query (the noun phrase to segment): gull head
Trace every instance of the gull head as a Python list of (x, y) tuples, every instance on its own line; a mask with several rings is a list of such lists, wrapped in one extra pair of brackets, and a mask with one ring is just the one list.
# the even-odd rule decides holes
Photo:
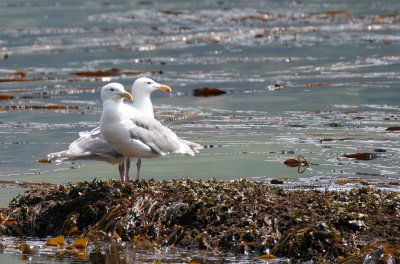
[(125, 91), (125, 90), (122, 84), (116, 83), (111, 83), (106, 85), (101, 89), (101, 98), (103, 102), (107, 100), (120, 101), (122, 101), (124, 97), (125, 98), (131, 100), (133, 99), (133, 97), (129, 92)]
[(171, 87), (169, 86), (160, 84), (149, 78), (145, 77), (141, 77), (136, 80), (133, 84), (132, 89), (132, 94), (138, 95), (143, 94), (150, 94), (154, 91), (159, 90), (161, 90), (167, 93), (171, 93), (172, 91)]

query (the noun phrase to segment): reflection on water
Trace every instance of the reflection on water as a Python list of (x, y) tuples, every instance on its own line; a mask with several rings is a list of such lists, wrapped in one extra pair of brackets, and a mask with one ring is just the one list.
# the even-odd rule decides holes
[[(62, 263), (112, 263), (120, 264), (129, 263), (233, 263), (267, 263), (261, 257), (245, 255), (241, 256), (235, 256), (231, 254), (217, 254), (213, 252), (180, 249), (172, 246), (158, 247), (150, 249), (145, 249), (140, 247), (136, 247), (133, 243), (97, 241), (95, 244), (90, 244), (87, 249), (76, 255), (67, 253), (66, 250), (45, 246), (46, 240), (33, 238), (19, 239), (7, 237), (2, 237), (0, 241), (4, 247), (2, 249), (4, 254), (0, 254), (0, 259), (1, 263), (25, 263), (27, 262), (45, 264)], [(31, 247), (30, 253), (22, 254), (19, 248), (21, 243)], [(288, 260), (276, 258), (268, 261), (268, 263), (289, 263)]]
[[(230, 179), (241, 178), (265, 179), (282, 178), (289, 182), (328, 186), (340, 178), (352, 177), (395, 182), (399, 180), (399, 132), (385, 130), (399, 124), (400, 112), (398, 87), (400, 66), (399, 47), (400, 16), (392, 10), (400, 10), (399, 1), (332, 1), (324, 3), (317, 1), (249, 1), (172, 1), (163, 3), (150, 1), (85, 2), (79, 1), (55, 2), (43, 0), (32, 3), (7, 1), (0, 4), (0, 161), (0, 177), (7, 180), (63, 182), (117, 177), (114, 166), (97, 162), (83, 162), (59, 165), (37, 163), (48, 153), (63, 150), (78, 136), (78, 132), (97, 127), (101, 111), (99, 88), (110, 81), (121, 82), (128, 89), (137, 77), (145, 75), (172, 86), (175, 92), (170, 96), (159, 93), (153, 94), (157, 117), (184, 138), (198, 142), (207, 147), (195, 158), (175, 156), (161, 159), (144, 161), (142, 177), (164, 179), (181, 177)], [(302, 155), (313, 164), (300, 176), (294, 168), (284, 166), (283, 161)], [(199, 87), (215, 87), (229, 92), (223, 96), (202, 98), (192, 96), (192, 90)], [(360, 161), (343, 157), (345, 153), (374, 152), (377, 156), (375, 160)]]

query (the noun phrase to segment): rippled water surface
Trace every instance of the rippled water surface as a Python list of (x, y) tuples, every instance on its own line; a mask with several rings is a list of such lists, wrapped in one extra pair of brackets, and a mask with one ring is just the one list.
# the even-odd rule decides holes
[[(171, 247), (163, 247), (151, 249), (151, 250), (133, 246), (132, 244), (128, 243), (107, 242), (99, 241), (94, 245), (87, 248), (78, 255), (68, 254), (62, 250), (45, 246), (46, 240), (34, 238), (14, 239), (16, 238), (3, 237), (0, 242), (9, 245), (4, 248), (3, 254), (0, 254), (0, 261), (7, 264), (18, 263), (52, 264), (57, 263), (83, 264), (90, 263), (186, 263), (209, 263), (213, 264), (222, 263), (268, 263), (259, 257), (246, 255), (240, 256), (236, 256), (232, 254), (219, 254), (201, 251), (187, 250)], [(32, 248), (30, 254), (19, 254), (19, 244), (24, 243)], [(269, 260), (270, 264), (280, 264), (289, 263), (288, 260), (282, 259)]]
[[(170, 85), (174, 91), (171, 96), (158, 92), (152, 94), (157, 117), (182, 137), (197, 142), (207, 147), (195, 158), (177, 156), (143, 161), (142, 178), (170, 179), (183, 177), (228, 179), (247, 178), (260, 180), (283, 179), (287, 184), (329, 187), (349, 179), (355, 185), (366, 182), (385, 188), (398, 189), (400, 166), (399, 132), (385, 130), (400, 125), (400, 74), (400, 1), (394, 1), (184, 1), (40, 1), (2, 1), (0, 5), (0, 180), (64, 182), (117, 177), (117, 168), (108, 164), (97, 162), (83, 162), (62, 165), (38, 163), (47, 153), (63, 150), (78, 137), (78, 132), (92, 129), (98, 125), (102, 107), (98, 89), (110, 81), (123, 83), (128, 90), (138, 76), (149, 76), (158, 82)], [(201, 87), (212, 87), (228, 91), (225, 95), (204, 98), (192, 96), (192, 90)], [(297, 159), (300, 154), (311, 164), (308, 168), (284, 166), (283, 162), (288, 159)], [(343, 157), (346, 153), (372, 153), (373, 160), (359, 160)], [(1, 188), (2, 206), (6, 205), (9, 198), (20, 191), (17, 187), (14, 193)]]

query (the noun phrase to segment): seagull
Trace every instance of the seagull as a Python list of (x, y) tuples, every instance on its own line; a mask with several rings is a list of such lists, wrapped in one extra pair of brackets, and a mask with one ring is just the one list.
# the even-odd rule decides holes
[[(93, 160), (104, 161), (113, 164), (119, 163), (118, 169), (122, 183), (129, 180), (130, 159), (126, 159), (123, 155), (115, 151), (104, 139), (100, 131), (100, 126), (93, 129), (94, 130), (79, 133), (79, 138), (71, 143), (68, 149), (63, 151), (47, 154), (49, 161), (62, 162), (80, 160)], [(135, 99), (132, 105), (125, 104), (126, 111), (130, 111), (133, 109), (139, 110), (150, 118), (154, 118), (154, 114), (153, 105), (150, 97), (151, 93), (157, 90), (161, 90), (168, 93), (172, 93), (172, 89), (169, 86), (160, 84), (149, 78), (143, 77), (136, 80), (133, 84), (131, 92), (135, 95)], [(140, 157), (137, 162), (138, 171), (140, 170), (141, 160)], [(123, 86), (120, 84), (115, 83), (111, 85)], [(139, 176), (139, 172), (137, 172), (137, 179)]]
[[(103, 109), (100, 121), (100, 131), (104, 138), (114, 150), (123, 155), (128, 159), (132, 157), (137, 158), (152, 158), (164, 156), (173, 153), (183, 154), (193, 156), (203, 147), (196, 143), (181, 139), (171, 130), (155, 119), (150, 117), (137, 109), (133, 109), (130, 111), (126, 111), (126, 104), (123, 103), (123, 99), (132, 99), (132, 95), (124, 90), (123, 86), (112, 83), (103, 87), (101, 91), (101, 98), (103, 102)], [(139, 179), (140, 173), (140, 164), (138, 164), (137, 179)]]

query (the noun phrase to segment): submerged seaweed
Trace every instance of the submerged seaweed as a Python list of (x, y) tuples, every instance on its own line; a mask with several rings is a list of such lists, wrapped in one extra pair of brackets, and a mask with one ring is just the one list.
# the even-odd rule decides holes
[[(182, 247), (188, 249), (200, 249), (215, 253), (232, 252), (236, 254), (248, 254), (271, 257), (275, 256), (305, 261), (307, 260), (335, 262), (341, 260), (359, 258), (378, 249), (389, 252), (386, 257), (399, 261), (399, 250), (394, 246), (400, 243), (400, 225), (397, 220), (400, 214), (400, 194), (365, 187), (345, 192), (308, 190), (304, 191), (289, 191), (282, 188), (272, 187), (263, 183), (244, 180), (224, 181), (210, 180), (206, 181), (185, 179), (165, 181), (145, 180), (125, 185), (115, 181), (97, 181), (49, 187), (32, 190), (13, 199), (3, 218), (14, 222), (2, 223), (2, 234), (17, 236), (60, 236), (89, 237), (89, 244), (97, 240), (130, 241), (135, 247), (149, 249), (170, 246)], [(383, 254), (378, 260), (384, 259)]]

